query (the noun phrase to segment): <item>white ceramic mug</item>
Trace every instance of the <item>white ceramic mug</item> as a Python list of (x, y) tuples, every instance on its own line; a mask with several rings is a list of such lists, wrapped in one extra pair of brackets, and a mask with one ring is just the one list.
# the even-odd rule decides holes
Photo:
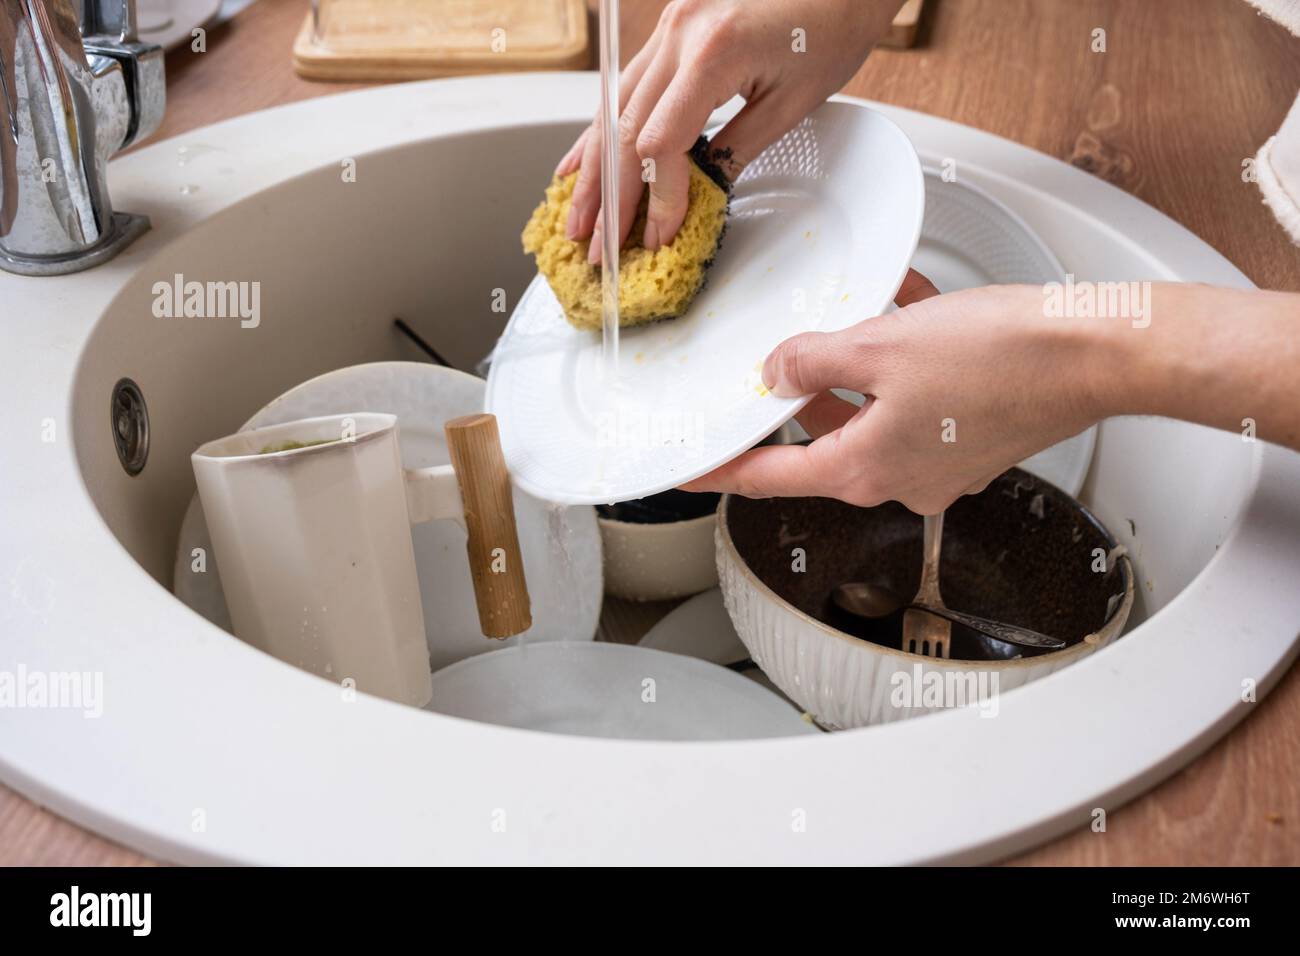
[[(224, 590), (236, 636), (280, 659), (334, 681), (354, 680), (357, 689), (410, 705), (425, 706), (431, 697), (431, 674), (410, 529), (412, 523), (443, 519), (465, 522), (459, 482), (452, 464), (422, 469), (402, 469), (396, 416), (377, 413), (353, 413), (306, 419), (239, 433), (204, 444), (191, 455), (199, 494), (221, 569)], [(315, 444), (275, 451), (290, 442)]]

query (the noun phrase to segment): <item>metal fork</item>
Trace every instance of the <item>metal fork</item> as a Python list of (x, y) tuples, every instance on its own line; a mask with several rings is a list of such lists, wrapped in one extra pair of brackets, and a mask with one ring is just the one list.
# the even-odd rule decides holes
[[(921, 610), (909, 609), (904, 613), (902, 651), (929, 657), (950, 658), (951, 623)], [(939, 572), (944, 513), (924, 517), (923, 565), (920, 585), (913, 602), (943, 607), (940, 591)]]

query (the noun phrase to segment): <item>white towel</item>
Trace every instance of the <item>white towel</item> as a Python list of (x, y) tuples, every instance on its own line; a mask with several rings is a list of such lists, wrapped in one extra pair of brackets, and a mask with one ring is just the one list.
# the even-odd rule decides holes
[[(1296, 244), (1300, 246), (1300, 97), (1292, 106), (1277, 134), (1268, 140), (1258, 152), (1255, 162), (1257, 180), (1265, 201)], [(1258, 9), (1285, 27), (1294, 34), (1300, 36), (1300, 0), (1248, 0)]]
[(1300, 35), (1300, 0), (1248, 0), (1252, 5), (1285, 27), (1293, 34)]

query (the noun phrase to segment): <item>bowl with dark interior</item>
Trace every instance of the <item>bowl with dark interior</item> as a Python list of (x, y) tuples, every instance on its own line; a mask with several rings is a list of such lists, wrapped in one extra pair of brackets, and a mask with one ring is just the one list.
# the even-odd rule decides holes
[(880, 584), (909, 599), (918, 589), (922, 559), (922, 519), (895, 502), (865, 509), (827, 498), (750, 499), (729, 495), (720, 504), (716, 546), (718, 573), (728, 613), (752, 657), (778, 687), (827, 728), (842, 729), (892, 721), (948, 707), (976, 704), (996, 709), (996, 695), (1076, 662), (1120, 636), (1134, 602), (1134, 565), (1105, 527), (1082, 505), (1056, 487), (1020, 469), (1010, 469), (980, 493), (959, 499), (946, 512), (939, 576), (944, 603), (954, 609), (1029, 628), (1066, 642), (1064, 649), (1041, 652), (1005, 644), (953, 624), (949, 659), (933, 658), (901, 651), (902, 613), (874, 621), (852, 617), (834, 605), (830, 596), (837, 585), (855, 581)]

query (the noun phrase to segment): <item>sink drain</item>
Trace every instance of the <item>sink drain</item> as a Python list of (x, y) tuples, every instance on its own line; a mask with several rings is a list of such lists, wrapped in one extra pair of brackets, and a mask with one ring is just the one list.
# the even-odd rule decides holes
[(122, 378), (114, 385), (110, 408), (110, 421), (114, 443), (120, 462), (129, 476), (136, 476), (143, 470), (147, 459), (149, 446), (149, 428), (147, 408), (142, 393), (136, 383), (128, 378)]

